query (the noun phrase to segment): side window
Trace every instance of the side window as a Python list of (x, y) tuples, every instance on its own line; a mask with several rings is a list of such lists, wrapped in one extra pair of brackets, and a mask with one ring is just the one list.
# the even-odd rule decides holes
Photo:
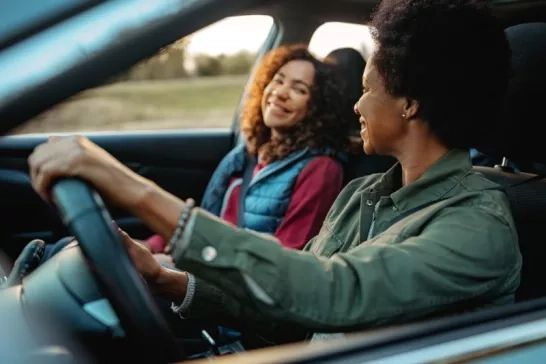
[(16, 130), (11, 134), (142, 130), (208, 128), (227, 128), (231, 126), (234, 113), (257, 55), (273, 25), (273, 19), (268, 16), (256, 16), (252, 15), (226, 18), (183, 38), (100, 87), (85, 91), (43, 113)]
[(309, 43), (309, 50), (321, 59), (327, 56), (333, 50), (341, 48), (353, 48), (360, 52), (366, 60), (371, 53), (373, 47), (373, 43), (368, 26), (359, 24), (336, 22), (326, 22), (316, 29)]

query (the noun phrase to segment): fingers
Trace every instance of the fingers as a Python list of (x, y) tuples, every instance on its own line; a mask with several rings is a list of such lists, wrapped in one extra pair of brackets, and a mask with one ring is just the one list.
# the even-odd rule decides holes
[(128, 249), (132, 247), (135, 244), (132, 238), (124, 231), (121, 228), (117, 227), (117, 224), (116, 224), (117, 230), (124, 244)]
[(114, 220), (110, 221), (120, 236), (123, 242), (127, 249), (130, 249), (136, 245), (137, 246), (141, 246), (146, 249), (147, 249), (144, 245), (140, 243), (131, 237), (125, 231), (120, 228)]
[(74, 147), (70, 147), (70, 137), (63, 137), (53, 136), (48, 139), (48, 142), (38, 145), (28, 159), (29, 173), (32, 185), (38, 194), (44, 199), (49, 200), (50, 189), (55, 180), (60, 177), (73, 175), (71, 168), (71, 163), (74, 159)]
[(32, 186), (41, 197), (47, 200), (48, 198), (48, 186), (44, 186), (44, 183), (50, 180), (51, 171), (54, 170), (51, 161), (51, 154), (48, 148), (46, 147), (47, 143), (36, 147), (28, 159), (29, 170)]
[(153, 256), (156, 261), (161, 264), (167, 264), (173, 266), (175, 265), (174, 260), (170, 255), (159, 253), (161, 254), (154, 254)]
[(41, 165), (37, 170), (33, 171), (32, 184), (33, 187), (42, 198), (49, 201), (50, 199), (50, 193), (53, 182), (59, 177), (59, 173), (56, 161), (49, 161)]

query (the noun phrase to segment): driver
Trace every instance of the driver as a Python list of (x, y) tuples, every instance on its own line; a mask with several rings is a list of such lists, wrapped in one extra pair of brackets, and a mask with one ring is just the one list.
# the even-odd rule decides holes
[(193, 205), (192, 200), (182, 201), (129, 169), (105, 151), (84, 137), (69, 137), (51, 140), (37, 147), (29, 159), (33, 188), (47, 200), (53, 181), (60, 177), (78, 177), (89, 181), (104, 198), (139, 217), (168, 243), (179, 271), (167, 269), (159, 264), (148, 249), (120, 231), (136, 267), (156, 294), (173, 301), (173, 320), (202, 319), (246, 332), (256, 332), (269, 344), (298, 340), (308, 334), (345, 332), (389, 324), (393, 324), (513, 302), (520, 279), (521, 258), (516, 230), (507, 198), (503, 192), (491, 188), (497, 186), (472, 170), (468, 149), (479, 144), (496, 125), (509, 79), (511, 54), (503, 28), (493, 17), (485, 0), (383, 0), (373, 18), (371, 25), (376, 48), (362, 76), (363, 95), (353, 109), (360, 118), (365, 153), (394, 156), (399, 162), (385, 174), (376, 174), (352, 181), (341, 193), (327, 215), (319, 234), (308, 242), (303, 252), (285, 248), (274, 237), (238, 228)]

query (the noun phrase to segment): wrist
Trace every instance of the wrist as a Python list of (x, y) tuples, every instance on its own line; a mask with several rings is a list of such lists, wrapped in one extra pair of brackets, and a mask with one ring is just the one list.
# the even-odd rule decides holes
[(184, 272), (171, 269), (162, 266), (157, 277), (154, 285), (157, 293), (163, 297), (173, 300), (183, 300), (186, 296), (188, 281), (188, 275)]

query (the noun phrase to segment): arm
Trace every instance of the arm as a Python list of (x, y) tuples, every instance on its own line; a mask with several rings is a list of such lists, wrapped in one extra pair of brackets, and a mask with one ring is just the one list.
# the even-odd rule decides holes
[[(431, 216), (418, 236), (410, 237), (398, 244), (389, 245), (389, 234), (383, 234), (345, 253), (335, 254), (330, 258), (318, 257), (310, 253), (283, 248), (274, 237), (235, 228), (198, 208), (194, 210), (182, 238), (175, 247), (173, 255), (178, 264), (212, 286), (220, 287), (223, 294), (232, 298), (225, 303), (236, 301), (239, 307), (258, 312), (265, 320), (286, 322), (318, 331), (335, 331), (355, 329), (389, 321), (420, 317), (461, 301), (502, 292), (507, 288), (515, 290), (518, 283), (521, 260), (517, 247), (517, 233), (507, 222), (480, 204), (470, 206), (448, 207)], [(184, 202), (127, 168), (106, 152), (85, 138), (72, 137), (52, 141), (39, 146), (29, 158), (33, 187), (47, 200), (52, 181), (60, 177), (75, 176), (89, 180), (104, 198), (141, 218), (152, 230), (169, 240), (185, 207)], [(185, 273), (174, 273), (157, 290), (168, 293), (174, 299), (184, 299), (186, 283)], [(150, 263), (155, 261), (147, 250), (147, 259), (135, 263), (152, 264), (148, 278), (162, 281), (164, 268)], [(200, 307), (207, 299), (207, 293), (196, 297), (190, 310), (197, 316)], [(233, 307), (225, 307), (237, 320), (244, 320), (246, 314)], [(328, 243), (329, 235), (319, 236), (314, 241)], [(203, 315), (214, 315), (214, 310)]]
[[(185, 235), (187, 239), (175, 254), (177, 261), (198, 277), (217, 287), (221, 287), (225, 295), (233, 297), (239, 305), (256, 311), (269, 321), (285, 320), (313, 331), (346, 331), (383, 324), (392, 321), (402, 322), (422, 317), (471, 299), (491, 296), (502, 289), (499, 285), (504, 284), (517, 275), (521, 263), (517, 249), (515, 233), (505, 221), (478, 207), (452, 207), (445, 209), (434, 218), (419, 236), (411, 237), (399, 244), (387, 245), (378, 236), (371, 245), (361, 245), (345, 253), (337, 254), (328, 259), (297, 251), (282, 248), (273, 238), (241, 230), (236, 230), (202, 211), (196, 211)], [(210, 315), (212, 307), (208, 307), (209, 312), (198, 312), (208, 298), (196, 296), (191, 309), (194, 315)], [(212, 247), (217, 251), (216, 257), (209, 261), (204, 261), (202, 252)], [(246, 320), (245, 313), (223, 307), (224, 313), (229, 312), (240, 320)], [(485, 232), (483, 226), (491, 226)]]
[(283, 246), (295, 249), (302, 249), (307, 242), (313, 237), (317, 235), (328, 212), (341, 190), (343, 181), (343, 171), (340, 165), (332, 159), (327, 157), (317, 157), (310, 162), (298, 177), (294, 186), (292, 197), (283, 221), (275, 233), (275, 237), (281, 242)]

